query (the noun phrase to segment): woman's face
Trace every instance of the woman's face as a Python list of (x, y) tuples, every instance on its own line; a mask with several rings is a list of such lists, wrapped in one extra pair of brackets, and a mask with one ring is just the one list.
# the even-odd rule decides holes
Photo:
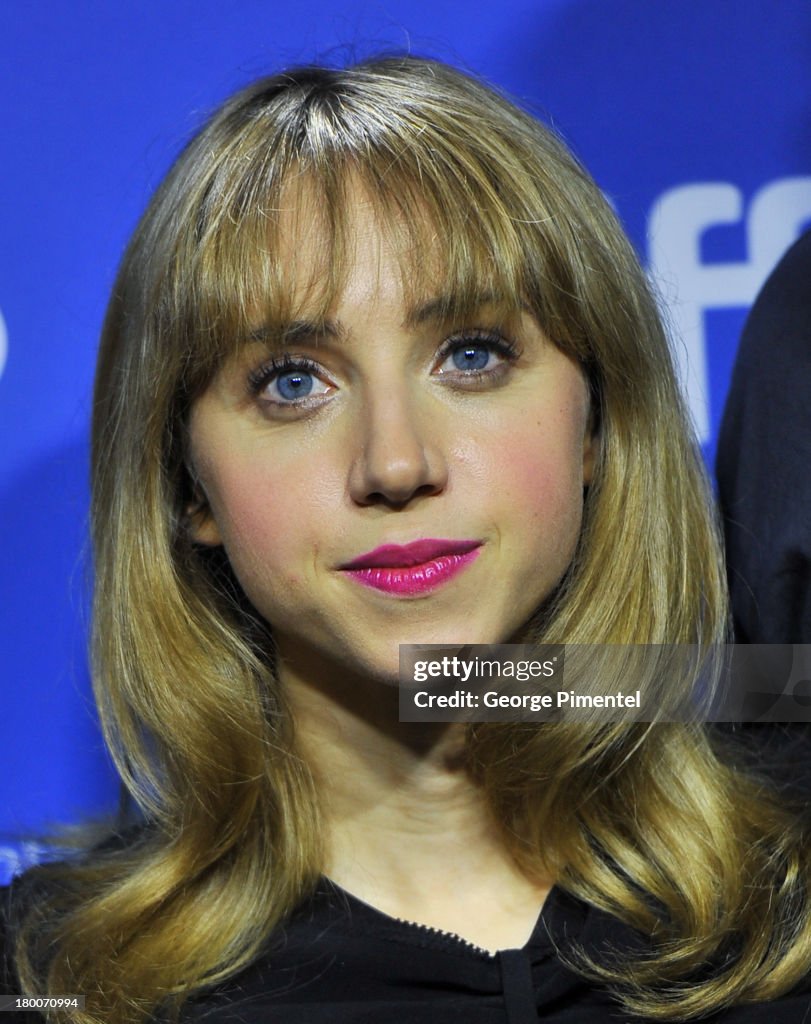
[(554, 346), (528, 313), (509, 314), (483, 295), (481, 307), (459, 321), (443, 321), (439, 294), (427, 293), (408, 303), (401, 281), (401, 260), (358, 189), (352, 201), (354, 249), (344, 289), (325, 323), (307, 322), (306, 289), (329, 250), (312, 218), (291, 216), (282, 259), (294, 268), (304, 312), (282, 337), (253, 342), (227, 363), (193, 408), (190, 422), (191, 460), (208, 506), (193, 516), (195, 540), (225, 548), (234, 571), (251, 602), (272, 626), (279, 651), (280, 672), (362, 673), (393, 682), (397, 677), (400, 643), (462, 644), (510, 641), (557, 584), (571, 561), (581, 526), (584, 483), (589, 481), (593, 458), (587, 386), (579, 366)]

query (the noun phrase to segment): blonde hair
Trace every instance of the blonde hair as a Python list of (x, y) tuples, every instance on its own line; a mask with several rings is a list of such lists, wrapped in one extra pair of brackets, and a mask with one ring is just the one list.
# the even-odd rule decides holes
[[(291, 272), (276, 259), (279, 212), (291, 182), (306, 182), (333, 246), (319, 301), (325, 311), (340, 288), (347, 240), (346, 185), (360, 179), (388, 229), (439, 252), (449, 304), (462, 309), (485, 290), (529, 307), (555, 344), (578, 360), (590, 380), (600, 447), (577, 554), (553, 601), (530, 627), (534, 636), (567, 643), (712, 644), (723, 640), (727, 623), (722, 567), (702, 463), (691, 439), (655, 300), (615, 216), (590, 178), (551, 132), (482, 83), (438, 62), (391, 56), (343, 69), (303, 68), (257, 82), (227, 101), (183, 152), (150, 204), (125, 254), (106, 317), (98, 365), (93, 426), (94, 682), (105, 735), (124, 782), (149, 822), (131, 843), (100, 849), (78, 863), (42, 869), (44, 891), (20, 938), (20, 972), (30, 991), (86, 992), (88, 1009), (71, 1020), (141, 1022), (156, 1006), (175, 1011), (190, 994), (241, 969), (314, 884), (323, 864), (318, 799), (309, 770), (297, 753), (290, 716), (273, 672), (272, 637), (240, 593), (223, 558), (193, 545), (187, 512), (196, 492), (187, 466), (185, 426), (189, 410), (233, 348), (250, 335), (259, 308), (270, 323), (290, 317)], [(561, 885), (657, 939), (647, 958), (578, 964), (613, 986), (629, 1011), (657, 1019), (688, 1019), (732, 1002), (768, 999), (793, 986), (809, 964), (808, 868), (800, 828), (757, 781), (725, 762), (698, 725), (577, 726), (471, 725), (467, 754), (512, 847), (529, 872), (551, 866)], [(410, 288), (425, 288), (419, 267), (403, 266)], [(725, 966), (698, 979), (697, 969), (710, 959)]]

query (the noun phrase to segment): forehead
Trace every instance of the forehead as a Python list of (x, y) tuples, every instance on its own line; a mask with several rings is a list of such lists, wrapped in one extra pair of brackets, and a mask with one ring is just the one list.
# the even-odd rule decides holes
[[(360, 304), (384, 299), (411, 307), (440, 292), (448, 293), (454, 289), (446, 287), (447, 261), (426, 205), (416, 202), (411, 205), (408, 219), (401, 211), (385, 205), (357, 175), (348, 174), (343, 184), (339, 208), (321, 187), (306, 177), (296, 178), (284, 189), (274, 233), (273, 247), (277, 253), (285, 302), (291, 304), (290, 314), (315, 318), (329, 313), (342, 303)], [(476, 291), (489, 290), (483, 281)]]
[(323, 194), (306, 178), (293, 181), (283, 192), (276, 228), (275, 246), (280, 267), (285, 278), (285, 289), (294, 306), (314, 306), (318, 309), (334, 305), (350, 290), (355, 301), (369, 300), (384, 291), (392, 298), (402, 297), (405, 281), (411, 281), (415, 275), (420, 249), (430, 258), (426, 244), (419, 245), (412, 231), (406, 231), (404, 224), (384, 219), (366, 187), (356, 177), (346, 180), (339, 221), (331, 212)]
[[(412, 325), (430, 319), (450, 319), (486, 304), (512, 312), (528, 308), (525, 298), (515, 287), (515, 282), (477, 273), (467, 260), (460, 265), (449, 252), (442, 226), (436, 224), (426, 203), (412, 202), (407, 214), (376, 196), (358, 175), (348, 175), (343, 183), (340, 206), (337, 210), (320, 185), (305, 175), (292, 179), (282, 192), (270, 244), (278, 265), (276, 296), (260, 295), (255, 320), (266, 330), (300, 320), (314, 322), (331, 318), (339, 306), (390, 303), (400, 306), (405, 324)], [(465, 238), (455, 238), (456, 247), (469, 255), (473, 246)]]
[[(430, 324), (448, 327), (453, 320), (485, 312), (489, 318), (504, 322), (529, 309), (526, 302), (497, 291), (484, 281), (477, 287), (454, 291), (447, 283), (442, 248), (424, 210), (408, 226), (387, 219), (361, 182), (355, 181), (347, 187), (341, 222), (340, 261), (335, 256), (334, 224), (328, 222), (316, 191), (305, 182), (292, 186), (278, 212), (276, 249), (286, 280), (286, 318), (280, 315), (278, 303), (256, 311), (256, 324), (249, 336), (273, 349), (317, 337), (343, 338), (355, 318), (382, 317), (390, 325), (410, 332)], [(339, 263), (337, 274), (332, 264)]]

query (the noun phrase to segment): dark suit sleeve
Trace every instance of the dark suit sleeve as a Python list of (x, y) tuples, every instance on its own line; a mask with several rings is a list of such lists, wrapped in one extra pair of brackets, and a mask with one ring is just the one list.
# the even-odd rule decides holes
[(807, 233), (788, 251), (762, 289), (750, 313), (743, 332), (720, 433), (716, 469), (725, 530), (730, 588), (737, 638), (747, 643), (811, 643), (811, 232)]

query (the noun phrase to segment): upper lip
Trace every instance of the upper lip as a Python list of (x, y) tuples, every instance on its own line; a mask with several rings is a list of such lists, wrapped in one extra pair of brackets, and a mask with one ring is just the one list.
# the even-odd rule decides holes
[(361, 555), (340, 568), (350, 570), (374, 568), (409, 568), (445, 556), (464, 554), (480, 546), (481, 542), (477, 540), (422, 539), (403, 545), (387, 544)]

